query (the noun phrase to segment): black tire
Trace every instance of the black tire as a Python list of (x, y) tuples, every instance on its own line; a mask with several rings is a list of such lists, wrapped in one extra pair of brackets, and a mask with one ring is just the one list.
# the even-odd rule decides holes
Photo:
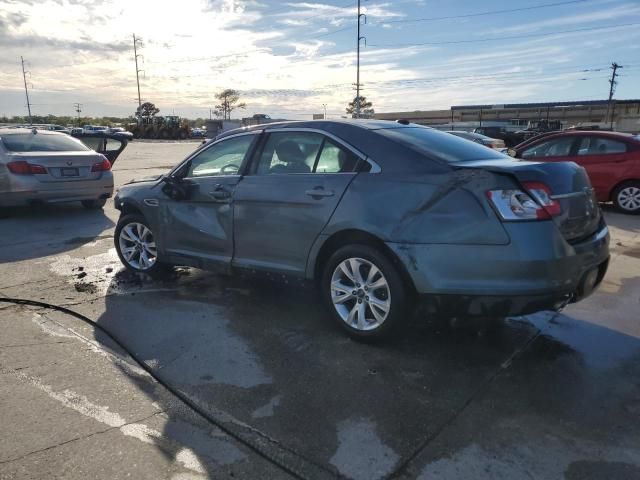
[[(325, 303), (334, 319), (353, 339), (364, 341), (371, 341), (391, 337), (393, 333), (398, 333), (407, 316), (407, 308), (410, 295), (398, 269), (390, 259), (378, 250), (368, 245), (360, 244), (353, 244), (342, 247), (332, 254), (324, 268), (321, 280), (321, 288)], [(386, 281), (389, 290), (383, 289), (383, 293), (387, 293), (390, 307), (386, 316), (379, 325), (367, 330), (355, 327), (343, 319), (333, 301), (331, 288), (332, 280), (340, 264), (347, 259), (359, 259), (371, 263), (379, 270)], [(358, 296), (350, 295), (351, 299), (343, 303), (346, 310), (359, 307), (355, 303), (365, 303), (366, 313), (363, 317), (371, 316), (372, 321), (375, 318), (373, 308), (369, 303), (369, 296), (364, 297), (360, 295), (373, 295), (373, 290), (364, 293), (361, 289), (356, 289)], [(368, 266), (364, 263), (360, 271), (363, 277), (368, 274)], [(347, 280), (346, 276), (343, 280)]]
[(627, 199), (629, 193), (636, 191), (636, 198), (640, 198), (637, 195), (640, 195), (640, 181), (628, 181), (621, 184), (615, 188), (612, 194), (612, 200), (617, 210), (622, 213), (636, 215), (640, 215), (640, 204), (633, 202), (637, 205), (630, 209), (630, 204), (622, 197), (626, 193)]
[(129, 225), (136, 223), (144, 225), (151, 233), (153, 236), (153, 232), (144, 216), (139, 214), (130, 214), (121, 216), (117, 223), (114, 235), (114, 240), (115, 246), (118, 256), (125, 267), (132, 272), (146, 274), (155, 277), (164, 277), (173, 270), (173, 266), (162, 262), (160, 258), (156, 255), (155, 263), (150, 268), (138, 268), (126, 259), (121, 249), (122, 248), (120, 240), (122, 230)]
[(102, 209), (106, 204), (106, 199), (97, 199), (95, 200), (85, 200), (81, 201), (81, 204), (86, 208), (92, 210)]

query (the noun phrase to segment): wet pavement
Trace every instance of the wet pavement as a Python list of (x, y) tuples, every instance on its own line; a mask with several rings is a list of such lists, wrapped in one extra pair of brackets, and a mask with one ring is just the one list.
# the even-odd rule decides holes
[[(597, 294), (559, 314), (544, 312), (530, 316), (490, 322), (444, 321), (415, 315), (403, 336), (387, 344), (367, 345), (351, 341), (329, 320), (312, 285), (280, 278), (226, 277), (191, 269), (180, 269), (171, 277), (158, 281), (122, 271), (111, 239), (118, 213), (110, 206), (103, 212), (89, 212), (74, 205), (24, 212), (2, 222), (0, 246), (0, 297), (33, 299), (73, 309), (114, 334), (134, 356), (144, 361), (161, 381), (180, 391), (246, 442), (262, 441), (277, 463), (294, 465), (300, 476), (312, 478), (340, 476), (357, 479), (394, 478), (568, 478), (640, 478), (640, 219), (605, 211), (612, 231), (612, 259), (609, 273)], [(119, 184), (132, 177), (158, 173), (196, 145), (132, 143), (113, 169)], [(182, 432), (179, 439), (188, 449), (200, 436)], [(161, 405), (168, 398), (143, 390), (151, 401)], [(105, 336), (95, 331), (95, 340), (102, 343)], [(0, 319), (9, 311), (0, 304)]]

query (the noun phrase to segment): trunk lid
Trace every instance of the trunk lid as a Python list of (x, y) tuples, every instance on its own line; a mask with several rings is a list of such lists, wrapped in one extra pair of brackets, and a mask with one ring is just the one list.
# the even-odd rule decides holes
[(33, 175), (41, 182), (58, 182), (83, 181), (100, 178), (103, 172), (92, 172), (91, 170), (94, 164), (102, 162), (102, 156), (95, 152), (87, 151), (81, 151), (77, 152), (19, 152), (11, 153), (11, 161), (25, 161), (31, 164), (41, 165), (46, 168), (48, 174), (43, 174)]
[(539, 182), (545, 184), (551, 191), (551, 198), (557, 201), (561, 207), (561, 213), (552, 218), (567, 241), (571, 243), (576, 243), (596, 232), (601, 220), (601, 212), (595, 194), (585, 170), (573, 162), (555, 162), (551, 163), (519, 161), (506, 157), (503, 159), (495, 159), (461, 162), (453, 164), (457, 168), (478, 168), (500, 174), (508, 175), (516, 179), (520, 186), (527, 182)]

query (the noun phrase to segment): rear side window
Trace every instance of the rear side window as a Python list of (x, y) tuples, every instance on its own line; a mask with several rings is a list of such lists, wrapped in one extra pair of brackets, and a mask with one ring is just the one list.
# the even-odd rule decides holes
[(484, 146), (444, 132), (424, 127), (408, 127), (404, 128), (377, 129), (377, 132), (389, 139), (397, 142), (431, 158), (451, 163), (495, 158), (504, 159), (502, 155)]
[(591, 155), (598, 155), (613, 154), (626, 153), (627, 149), (625, 143), (601, 137), (591, 136), (581, 138), (581, 140), (578, 149), (578, 155), (584, 156)]
[(90, 151), (87, 147), (80, 142), (64, 134), (55, 135), (51, 134), (44, 134), (22, 133), (20, 134), (11, 134), (3, 136), (1, 140), (7, 150), (14, 152), (59, 152), (82, 151)]
[(355, 171), (359, 161), (358, 156), (331, 139), (321, 134), (313, 132), (274, 132), (269, 135), (259, 159), (256, 170), (257, 175), (276, 174), (321, 173), (349, 173)]

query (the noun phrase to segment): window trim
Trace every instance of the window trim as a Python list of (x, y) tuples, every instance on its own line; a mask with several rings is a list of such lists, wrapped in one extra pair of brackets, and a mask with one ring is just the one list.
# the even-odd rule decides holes
[[(249, 132), (242, 132), (224, 137), (213, 141), (208, 145), (204, 145), (193, 152), (169, 172), (169, 176), (174, 177), (176, 173), (183, 169), (188, 162), (205, 151), (222, 142), (231, 139), (244, 136), (254, 135), (259, 136), (264, 130), (253, 130)], [(244, 159), (237, 174), (229, 175), (203, 175), (195, 177), (181, 176), (180, 178), (192, 180), (195, 180), (203, 178), (228, 178), (241, 177), (243, 171), (253, 155), (257, 141), (254, 139), (253, 143), (250, 147)]]
[[(368, 164), (372, 167), (369, 172), (363, 172), (356, 170), (349, 172), (339, 172), (329, 173), (331, 172), (316, 173), (312, 172), (308, 173), (278, 173), (270, 175), (339, 175), (363, 173), (371, 173), (376, 174), (381, 172), (380, 166), (363, 153), (343, 140), (331, 133), (324, 130), (311, 128), (274, 128), (262, 130), (265, 134), (278, 133), (298, 133), (302, 132), (311, 133), (316, 133), (329, 138), (358, 157), (360, 161)], [(260, 155), (254, 155), (254, 161), (259, 161)], [(324, 137), (318, 154), (321, 153), (324, 142)], [(249, 171), (248, 175), (257, 176), (261, 176)], [(262, 142), (259, 154), (261, 153), (265, 142)], [(317, 156), (315, 161), (317, 162), (318, 156)], [(254, 163), (250, 166), (253, 167)]]

